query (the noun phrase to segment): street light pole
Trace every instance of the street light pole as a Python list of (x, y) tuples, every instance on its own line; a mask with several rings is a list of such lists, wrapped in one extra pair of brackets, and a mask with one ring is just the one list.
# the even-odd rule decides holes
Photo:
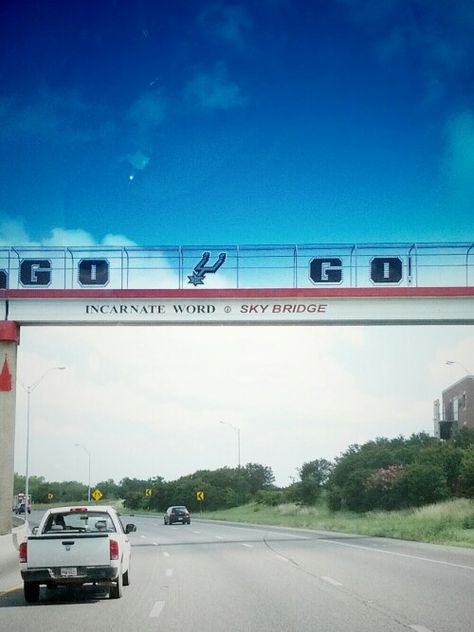
[(228, 422), (222, 421), (220, 421), (221, 424), (226, 425), (227, 425), (236, 431), (237, 435), (237, 439), (238, 457), (238, 468), (240, 469), (241, 465), (241, 461), (240, 440), (240, 428), (235, 426)]
[(30, 411), (31, 403), (30, 405), (31, 394), (40, 384), (46, 375), (53, 370), (63, 370), (67, 367), (61, 366), (56, 367), (52, 367), (45, 371), (39, 379), (31, 385), (24, 387), (27, 393), (27, 413), (26, 436), (26, 453), (25, 476), (25, 523), (27, 519), (29, 493), (29, 455), (30, 433)]
[(88, 501), (90, 504), (91, 498), (91, 456), (90, 451), (83, 445), (77, 443), (73, 445), (76, 447), (80, 447), (87, 453), (88, 457)]
[(458, 361), (447, 360), (446, 363), (448, 365), (452, 365), (457, 364), (465, 371), (467, 375), (471, 375), (471, 372), (462, 364)]

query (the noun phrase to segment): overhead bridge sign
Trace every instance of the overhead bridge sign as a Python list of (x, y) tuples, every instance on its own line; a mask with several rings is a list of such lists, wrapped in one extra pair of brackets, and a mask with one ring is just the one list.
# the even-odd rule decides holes
[(340, 324), (440, 324), (444, 323), (463, 324), (474, 323), (474, 288), (386, 289), (382, 292), (368, 289), (346, 290), (342, 289), (323, 292), (319, 290), (255, 290), (251, 292), (243, 290), (195, 292), (169, 292), (143, 291), (143, 298), (131, 297), (128, 291), (100, 292), (100, 296), (79, 296), (73, 291), (50, 291), (34, 292), (10, 291), (7, 298), (0, 299), (1, 318), (15, 321), (23, 325), (67, 324), (75, 325), (140, 324), (144, 325), (203, 324), (224, 324), (283, 325), (300, 324), (317, 325)]
[(0, 319), (14, 321), (22, 325), (63, 324), (143, 324), (147, 325), (200, 324), (299, 324), (320, 325), (335, 324), (474, 323), (474, 243), (465, 243), (345, 244), (315, 244), (276, 246), (142, 247), (0, 247)]

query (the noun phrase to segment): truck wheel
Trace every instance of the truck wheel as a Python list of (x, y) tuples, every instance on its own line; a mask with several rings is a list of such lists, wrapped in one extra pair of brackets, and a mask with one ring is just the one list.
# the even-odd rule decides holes
[(38, 582), (24, 582), (24, 597), (27, 603), (34, 603), (38, 602), (39, 598), (39, 589), (40, 587)]
[(122, 573), (120, 568), (119, 574), (116, 581), (113, 583), (110, 589), (110, 598), (113, 599), (117, 599), (122, 597), (123, 593), (123, 578)]

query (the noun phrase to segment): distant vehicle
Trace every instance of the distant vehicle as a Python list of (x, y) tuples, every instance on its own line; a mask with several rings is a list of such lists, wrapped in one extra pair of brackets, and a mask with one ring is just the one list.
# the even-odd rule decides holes
[(170, 506), (167, 510), (164, 515), (164, 525), (171, 525), (175, 523), (190, 524), (191, 522), (190, 514), (188, 510), (185, 506)]
[(122, 597), (123, 587), (130, 584), (130, 562), (131, 550), (128, 534), (136, 530), (136, 526), (130, 523), (124, 527), (116, 511), (110, 506), (70, 506), (51, 509), (45, 513), (38, 527), (33, 528), (33, 534), (19, 545), (20, 570), (24, 585), (24, 597), (29, 604), (39, 601), (40, 585), (45, 584), (49, 589), (61, 585), (94, 583), (110, 586), (110, 598), (118, 598)]
[[(16, 514), (25, 513), (25, 493), (20, 493), (15, 495), (13, 499), (13, 510)], [(29, 493), (28, 498), (27, 509), (28, 513), (31, 513), (31, 496)]]

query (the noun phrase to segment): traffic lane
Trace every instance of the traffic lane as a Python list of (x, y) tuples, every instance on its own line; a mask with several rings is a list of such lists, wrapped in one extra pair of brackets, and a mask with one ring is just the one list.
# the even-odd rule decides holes
[(297, 541), (283, 541), (267, 543), (274, 552), (285, 557), (304, 572), (320, 576), (344, 590), (351, 592), (356, 599), (370, 602), (386, 611), (391, 611), (397, 618), (402, 615), (424, 630), (440, 632), (467, 632), (472, 629), (474, 610), (472, 599), (474, 587), (474, 559), (470, 550), (452, 551), (449, 547), (423, 546), (401, 547), (399, 542), (381, 543), (378, 548), (372, 539), (367, 545), (336, 540), (314, 539), (309, 547)]
[(249, 525), (230, 524), (201, 521), (194, 521), (189, 525), (166, 525), (152, 517), (135, 516), (133, 519), (137, 527), (137, 532), (143, 540), (157, 544), (171, 543), (202, 543), (207, 542), (212, 543), (217, 541), (230, 543), (243, 541), (252, 542), (260, 542), (265, 539), (307, 539), (312, 536), (297, 530), (270, 530), (266, 527), (257, 527)]
[[(166, 632), (203, 629), (215, 632), (226, 630), (252, 632), (290, 632), (304, 629), (337, 632), (398, 632), (406, 629), (406, 624), (396, 620), (392, 616), (373, 608), (318, 577), (304, 573), (285, 558), (272, 552), (262, 540), (251, 545), (247, 542), (191, 544), (153, 547), (148, 555), (145, 547), (140, 547), (135, 556), (139, 559), (158, 555), (159, 580), (154, 602), (148, 612), (148, 625), (145, 617), (141, 619), (140, 628), (146, 630), (159, 629)], [(146, 599), (141, 610), (146, 610)]]
[[(361, 536), (304, 531), (304, 536), (297, 530), (222, 524), (199, 523), (200, 533), (207, 542), (217, 537), (221, 542), (244, 541), (248, 543), (263, 540), (267, 543), (272, 543), (274, 551), (300, 567), (303, 572), (309, 573), (343, 590), (351, 592), (355, 599), (374, 602), (385, 611), (399, 617), (407, 614), (413, 625), (423, 625), (426, 630), (452, 630), (454, 624), (456, 630), (470, 630), (473, 611), (471, 600), (474, 563), (474, 554), (472, 550)], [(182, 542), (184, 537), (181, 530), (172, 533)], [(308, 538), (312, 541), (310, 545), (301, 541)]]

